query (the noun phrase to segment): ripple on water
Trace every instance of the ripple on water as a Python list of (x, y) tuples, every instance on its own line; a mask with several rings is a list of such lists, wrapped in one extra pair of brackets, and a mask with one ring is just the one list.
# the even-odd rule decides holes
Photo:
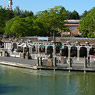
[(51, 70), (52, 71), (46, 70), (48, 71), (40, 70), (34, 70), (18, 68), (7, 66), (0, 66), (0, 94), (5, 95), (95, 95), (95, 73), (88, 73), (84, 74), (83, 72), (70, 72), (70, 73), (66, 71), (55, 71), (55, 72)]

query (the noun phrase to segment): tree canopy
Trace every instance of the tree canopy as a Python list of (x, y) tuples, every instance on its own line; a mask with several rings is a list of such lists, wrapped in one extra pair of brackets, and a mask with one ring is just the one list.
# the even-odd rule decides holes
[(19, 6), (18, 6), (13, 10), (15, 11), (13, 11), (15, 16), (18, 16), (23, 18), (24, 17), (33, 16), (34, 15), (32, 11), (30, 11), (24, 10), (26, 11), (20, 10)]
[(21, 18), (17, 16), (18, 17), (16, 17), (12, 19), (7, 22), (6, 21), (5, 34), (7, 35), (18, 36), (16, 37), (28, 36), (32, 34), (33, 26), (32, 27), (33, 22), (31, 17)]
[(88, 12), (86, 16), (80, 21), (80, 25), (79, 30), (82, 34), (83, 37), (91, 37), (91, 38), (95, 37), (95, 7), (89, 11)]
[(4, 33), (5, 22), (8, 20), (9, 20), (14, 17), (14, 14), (12, 10), (10, 11), (5, 9), (1, 7), (0, 8), (0, 33)]
[[(31, 14), (31, 11), (30, 13), (27, 11), (24, 12), (24, 16), (23, 14), (19, 8), (20, 7), (16, 7), (15, 11), (14, 9), (15, 17), (10, 20), (6, 22), (5, 32), (6, 35), (14, 35), (19, 37), (26, 36), (35, 36), (33, 35), (42, 36), (48, 36), (52, 35), (52, 30), (53, 32), (57, 31), (57, 33), (60, 29), (62, 30), (66, 29), (64, 27), (64, 21), (66, 18), (67, 12), (64, 7), (58, 6), (55, 7), (44, 11), (39, 12), (35, 17)], [(26, 17), (25, 15), (26, 13)]]
[[(64, 30), (62, 31), (67, 30), (67, 29), (64, 24), (65, 24), (64, 20), (69, 19), (80, 19), (81, 16), (81, 18), (86, 17), (86, 15), (89, 13), (85, 11), (82, 15), (82, 16), (79, 15), (77, 11), (74, 10), (73, 12), (67, 11), (64, 7), (60, 6), (56, 6), (53, 8), (48, 9), (43, 11), (38, 12), (35, 16), (32, 11), (22, 10), (17, 6), (15, 9), (10, 11), (10, 10), (5, 9), (1, 7), (0, 8), (0, 32), (5, 34), (7, 35), (20, 37), (25, 36), (51, 36), (55, 31), (56, 35), (60, 35), (59, 34), (61, 30)], [(81, 25), (80, 30), (82, 29), (83, 31), (82, 27), (84, 26), (82, 26)], [(92, 33), (88, 34), (91, 35), (91, 34)], [(84, 33), (85, 34), (88, 32)], [(80, 23), (82, 23), (81, 21)], [(88, 31), (87, 29), (86, 31)]]
[(40, 12), (38, 14), (36, 21), (41, 23), (43, 27), (43, 28), (41, 28), (41, 31), (43, 31), (42, 29), (45, 28), (44, 29), (44, 33), (46, 31), (45, 35), (46, 34), (49, 36), (51, 33), (51, 31), (56, 31), (54, 30), (58, 31), (58, 29), (63, 29), (64, 31), (64, 21), (66, 17), (66, 13), (67, 13), (64, 7), (59, 6), (55, 6), (57, 7), (51, 8), (51, 9)]
[(73, 12), (68, 11), (67, 16), (68, 19), (80, 19), (80, 16), (78, 12), (74, 10)]

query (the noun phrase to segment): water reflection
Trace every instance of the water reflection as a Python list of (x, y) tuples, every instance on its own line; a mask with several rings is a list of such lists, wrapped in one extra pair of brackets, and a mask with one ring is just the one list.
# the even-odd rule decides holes
[(19, 92), (20, 89), (20, 91), (26, 89), (25, 87), (13, 86), (11, 86), (0, 84), (0, 94), (5, 94), (12, 93)]
[(0, 94), (5, 95), (95, 95), (95, 78), (95, 74), (93, 73), (89, 73), (85, 74), (82, 72), (70, 72), (72, 73), (61, 71), (41, 71), (33, 70), (13, 68), (13, 67), (0, 66)]

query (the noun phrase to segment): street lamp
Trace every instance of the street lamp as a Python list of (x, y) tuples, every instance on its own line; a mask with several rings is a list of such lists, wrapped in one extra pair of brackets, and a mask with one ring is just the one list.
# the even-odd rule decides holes
[(67, 45), (70, 45), (70, 41), (66, 41)]
[(88, 45), (90, 44), (86, 41), (85, 44)]
[(77, 40), (76, 43), (76, 45), (79, 45), (80, 44)]

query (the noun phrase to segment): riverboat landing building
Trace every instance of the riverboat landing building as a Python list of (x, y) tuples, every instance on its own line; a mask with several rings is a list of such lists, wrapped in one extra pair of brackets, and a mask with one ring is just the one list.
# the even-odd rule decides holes
[(8, 54), (11, 57), (19, 57), (24, 58), (37, 59), (37, 57), (42, 57), (44, 59), (48, 59), (49, 57), (51, 58), (55, 56), (61, 61), (62, 60), (65, 58), (71, 57), (75, 59), (76, 61), (80, 61), (80, 59), (86, 57), (87, 59), (90, 55), (92, 62), (95, 58), (95, 38), (83, 38), (67, 37), (56, 37), (56, 42), (53, 42), (53, 39), (49, 37), (25, 37), (27, 38), (15, 39), (2, 39), (2, 41), (0, 45), (1, 45), (0, 52), (0, 56), (4, 56)]

